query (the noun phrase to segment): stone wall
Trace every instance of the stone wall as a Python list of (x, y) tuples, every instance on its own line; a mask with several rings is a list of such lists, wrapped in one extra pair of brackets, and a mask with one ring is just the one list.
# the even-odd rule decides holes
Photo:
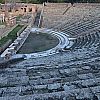
[[(18, 3), (13, 7), (12, 8), (12, 4), (7, 4), (7, 11), (6, 12), (10, 15), (16, 16), (22, 14), (20, 15), (30, 13), (35, 13), (37, 9), (37, 5), (35, 4), (28, 4), (22, 3)], [(5, 10), (5, 5), (3, 4), (1, 4), (0, 13), (3, 13)]]

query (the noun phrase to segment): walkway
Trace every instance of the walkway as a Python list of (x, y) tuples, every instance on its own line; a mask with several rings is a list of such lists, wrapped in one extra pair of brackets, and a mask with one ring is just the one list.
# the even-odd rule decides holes
[(40, 17), (41, 13), (41, 11), (37, 12), (37, 14), (35, 18), (34, 25), (36, 27), (38, 27)]

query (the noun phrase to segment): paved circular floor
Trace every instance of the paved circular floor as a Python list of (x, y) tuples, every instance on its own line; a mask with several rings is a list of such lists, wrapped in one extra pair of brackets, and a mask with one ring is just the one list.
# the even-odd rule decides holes
[(52, 55), (60, 52), (58, 51), (64, 48), (64, 47), (69, 45), (69, 41), (68, 37), (64, 34), (61, 33), (63, 32), (57, 32), (50, 29), (42, 28), (32, 28), (30, 31), (34, 33), (38, 32), (45, 33), (46, 33), (54, 37), (58, 38), (59, 42), (60, 43), (56, 43), (58, 44), (54, 47), (48, 50), (46, 50), (39, 52), (34, 53), (34, 52), (27, 54), (29, 53), (24, 54), (26, 53), (22, 54), (17, 54), (11, 57), (14, 58), (19, 58), (24, 56), (26, 58), (24, 59), (33, 58), (42, 57)]
[(20, 54), (25, 54), (36, 53), (48, 50), (56, 46), (59, 42), (58, 38), (57, 38), (46, 33), (37, 32), (39, 33), (35, 32), (33, 32), (35, 33), (31, 32), (26, 40), (22, 46), (18, 51), (17, 53)]

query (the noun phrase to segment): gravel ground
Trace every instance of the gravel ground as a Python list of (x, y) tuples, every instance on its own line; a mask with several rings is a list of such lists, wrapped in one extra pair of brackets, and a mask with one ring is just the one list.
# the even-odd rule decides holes
[(58, 44), (59, 40), (55, 37), (53, 37), (45, 33), (38, 33), (40, 34), (34, 33), (30, 33), (29, 37), (28, 37), (23, 45), (18, 52), (19, 53), (21, 54), (32, 53), (44, 51), (50, 49), (54, 47)]

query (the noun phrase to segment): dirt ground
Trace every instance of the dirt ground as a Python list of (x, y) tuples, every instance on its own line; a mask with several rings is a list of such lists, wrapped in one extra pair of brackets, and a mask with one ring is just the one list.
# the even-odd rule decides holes
[(58, 44), (59, 40), (55, 37), (53, 37), (45, 33), (38, 33), (40, 34), (34, 33), (30, 33), (30, 34), (23, 45), (18, 52), (18, 53), (22, 54), (31, 53), (39, 52), (50, 49), (54, 47)]

